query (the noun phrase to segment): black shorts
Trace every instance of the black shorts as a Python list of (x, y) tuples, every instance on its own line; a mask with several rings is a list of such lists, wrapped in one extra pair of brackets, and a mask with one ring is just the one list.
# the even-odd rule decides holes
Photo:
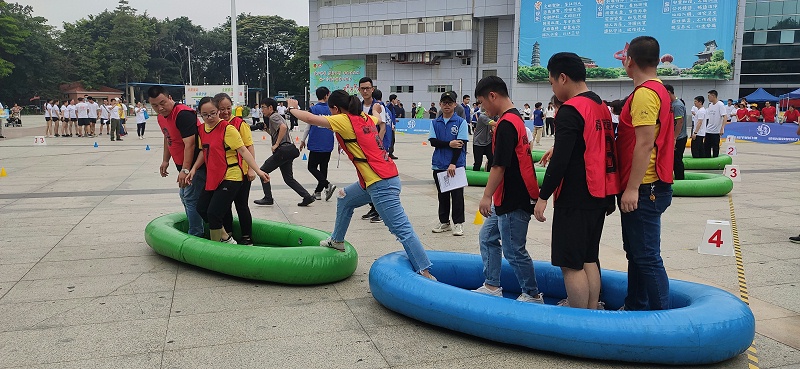
[(66, 123), (67, 121), (68, 123), (70, 119), (68, 118), (62, 118), (62, 122)]
[(46, 122), (48, 122), (52, 121), (52, 118), (50, 117), (45, 117)]
[(92, 124), (96, 123), (97, 119), (98, 118), (88, 118), (89, 123)]
[(79, 120), (76, 118), (70, 118), (70, 121), (72, 122), (76, 122)]
[(78, 118), (78, 126), (85, 126), (89, 124), (89, 118)]
[(108, 123), (109, 120), (104, 118), (101, 118), (100, 120), (100, 124), (102, 125), (106, 125), (104, 124)]
[(551, 248), (551, 265), (578, 270), (582, 270), (585, 263), (594, 263), (598, 261), (599, 248), (605, 217), (605, 209), (580, 209), (560, 207), (554, 207)]

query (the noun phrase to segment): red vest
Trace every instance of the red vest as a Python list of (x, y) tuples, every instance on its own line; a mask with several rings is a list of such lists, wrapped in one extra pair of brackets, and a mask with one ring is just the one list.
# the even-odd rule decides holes
[[(396, 166), (383, 146), (375, 124), (363, 114), (359, 116), (347, 114), (356, 137), (355, 139), (343, 139), (337, 132), (336, 137), (340, 146), (346, 153), (352, 162), (362, 162), (367, 163), (374, 172), (382, 179), (386, 179), (394, 177), (399, 174)], [(345, 143), (352, 143), (356, 142), (364, 154), (364, 157), (356, 157), (354, 153), (350, 152)], [(362, 188), (367, 188), (362, 175), (358, 170), (358, 166), (356, 166), (359, 182)]]
[[(185, 147), (181, 133), (176, 125), (176, 120), (177, 116), (180, 112), (188, 110), (194, 112), (193, 109), (183, 104), (176, 103), (168, 117), (158, 114), (157, 119), (159, 125), (168, 142), (168, 149), (172, 158), (176, 165), (183, 165), (184, 157), (184, 151)], [(198, 121), (198, 126), (202, 124)]]
[[(235, 116), (227, 123), (231, 125), (241, 134), (240, 128), (242, 123), (244, 122), (242, 118), (237, 116)], [(239, 166), (243, 168), (244, 168), (243, 164), (242, 164), (244, 160), (241, 155), (237, 151), (237, 155)]]
[(673, 183), (674, 135), (674, 120), (671, 105), (671, 98), (662, 83), (654, 80), (649, 80), (635, 88), (634, 92), (627, 99), (623, 107), (618, 128), (617, 150), (620, 170), (621, 189), (625, 189), (629, 180), (632, 166), (634, 148), (636, 144), (636, 138), (635, 129), (632, 124), (631, 108), (630, 104), (636, 91), (640, 88), (647, 88), (657, 93), (660, 100), (660, 109), (656, 125), (660, 126), (659, 133), (655, 140), (656, 160), (656, 173), (659, 179), (666, 183)]
[(207, 175), (206, 179), (205, 190), (210, 191), (216, 190), (219, 185), (224, 179), (227, 172), (228, 168), (238, 166), (239, 162), (227, 163), (226, 151), (230, 149), (224, 142), (226, 128), (229, 124), (226, 120), (221, 120), (210, 132), (206, 132), (205, 127), (198, 127), (198, 132), (202, 145), (203, 154), (205, 159), (206, 171)]
[[(505, 120), (513, 125), (517, 133), (517, 144), (515, 148), (515, 153), (519, 163), (519, 169), (529, 195), (531, 199), (538, 199), (539, 193), (539, 189), (535, 171), (533, 165), (533, 160), (531, 155), (530, 144), (527, 137), (527, 133), (522, 118), (518, 113), (506, 112), (497, 122)], [(493, 202), (495, 206), (500, 206), (503, 202), (505, 191), (503, 178), (493, 195)], [(496, 136), (497, 130), (493, 130), (493, 150), (497, 149), (496, 140)]]
[(604, 198), (608, 196), (617, 195), (621, 192), (614, 133), (614, 129), (611, 119), (611, 115), (605, 103), (598, 104), (591, 99), (583, 96), (576, 96), (563, 103), (575, 108), (585, 120), (583, 136), (587, 148), (584, 155), (587, 185), (590, 195), (597, 198)]

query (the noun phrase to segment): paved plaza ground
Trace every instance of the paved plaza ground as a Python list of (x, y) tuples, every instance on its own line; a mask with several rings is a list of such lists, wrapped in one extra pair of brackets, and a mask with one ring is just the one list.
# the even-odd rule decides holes
[[(0, 367), (75, 368), (627, 368), (652, 366), (588, 360), (500, 344), (423, 324), (385, 309), (369, 294), (368, 271), (375, 258), (402, 248), (384, 225), (353, 219), (347, 238), (359, 252), (359, 267), (349, 279), (328, 285), (306, 287), (286, 286), (235, 278), (186, 265), (156, 254), (144, 241), (144, 226), (158, 215), (184, 211), (178, 198), (174, 166), (166, 179), (159, 176), (163, 139), (154, 118), (150, 118), (145, 141), (130, 135), (121, 142), (111, 142), (107, 136), (94, 138), (50, 138), (45, 146), (33, 146), (33, 135), (44, 131), (42, 117), (26, 117), (24, 128), (4, 128), (8, 139), (0, 140), (0, 165), (8, 174), (0, 179)], [(786, 239), (800, 234), (800, 194), (798, 188), (800, 145), (738, 144), (736, 161), (743, 176), (732, 192), (751, 306), (757, 320), (756, 348), (760, 368), (800, 368), (800, 246)], [(730, 220), (729, 197), (710, 198), (675, 198), (663, 218), (662, 253), (670, 278), (693, 281), (721, 288), (739, 296), (735, 258), (697, 254), (707, 219)], [(464, 237), (430, 233), (436, 222), (436, 193), (430, 168), (431, 147), (422, 145), (426, 135), (398, 135), (396, 148), (397, 162), (403, 183), (402, 203), (427, 249), (478, 253), (478, 226), (472, 223), (483, 187), (466, 188), (467, 221)], [(254, 217), (302, 225), (331, 232), (337, 203), (319, 201), (304, 209), (295, 204), (301, 200), (274, 171), (272, 175), (276, 204), (273, 208), (250, 205)], [(599, 255), (604, 269), (626, 270), (626, 262), (621, 241), (619, 212), (607, 218)], [(550, 224), (533, 221), (528, 230), (528, 249), (536, 260), (549, 260)], [(339, 187), (356, 181), (354, 168), (343, 155), (339, 164), (333, 154), (329, 177)], [(316, 184), (300, 159), (294, 162), (295, 177), (309, 190)], [(261, 132), (255, 132), (257, 161), (262, 162), (270, 149)], [(748, 368), (748, 357), (743, 355), (708, 368)], [(258, 185), (252, 188), (251, 200), (262, 196)], [(552, 139), (544, 139), (544, 148), (552, 144)]]

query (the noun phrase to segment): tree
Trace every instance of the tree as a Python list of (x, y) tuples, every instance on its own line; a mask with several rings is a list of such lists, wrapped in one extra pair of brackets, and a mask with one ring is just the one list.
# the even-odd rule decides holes
[[(18, 4), (9, 4), (0, 0), (0, 78), (10, 75), (15, 66), (12, 62), (8, 60), (12, 55), (17, 55), (21, 53), (20, 44), (30, 35), (30, 31), (21, 27), (22, 20), (12, 14), (13, 9), (19, 13), (19, 9), (12, 6)], [(33, 10), (29, 6), (23, 9), (23, 14), (26, 10), (29, 15)]]
[(143, 19), (135, 15), (135, 10), (129, 6), (126, 0), (120, 0), (118, 6), (115, 10), (112, 22), (113, 27), (107, 40), (109, 60), (107, 78), (107, 84), (124, 81), (126, 83), (132, 80), (141, 80), (147, 75), (146, 65), (150, 58), (149, 52), (150, 46), (150, 40), (154, 32)]

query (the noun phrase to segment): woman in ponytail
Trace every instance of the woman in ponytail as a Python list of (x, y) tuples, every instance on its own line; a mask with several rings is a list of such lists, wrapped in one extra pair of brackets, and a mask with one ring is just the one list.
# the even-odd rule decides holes
[(376, 124), (379, 118), (362, 113), (362, 102), (355, 96), (351, 96), (342, 90), (336, 90), (330, 96), (328, 102), (332, 116), (318, 116), (298, 109), (298, 100), (288, 99), (288, 113), (309, 124), (330, 129), (336, 133), (337, 140), (355, 166), (359, 181), (339, 190), (335, 223), (331, 238), (321, 241), (320, 245), (344, 251), (345, 236), (355, 209), (369, 203), (374, 203), (376, 209), (385, 224), (401, 243), (415, 272), (431, 280), (435, 280), (429, 271), (431, 263), (400, 202), (399, 196), (401, 185), (396, 166), (390, 157), (379, 136)]

